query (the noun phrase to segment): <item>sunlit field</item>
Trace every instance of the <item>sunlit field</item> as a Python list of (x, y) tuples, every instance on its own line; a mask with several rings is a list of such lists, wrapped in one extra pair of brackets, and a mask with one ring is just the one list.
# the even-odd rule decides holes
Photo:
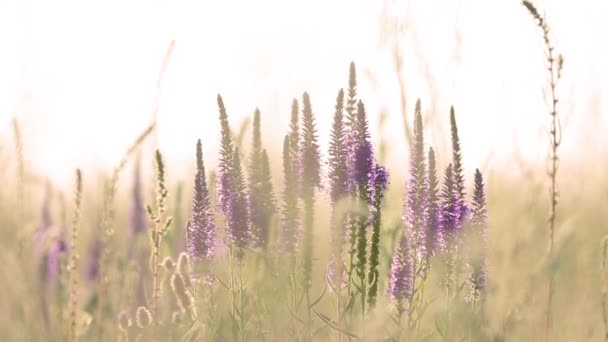
[[(580, 95), (575, 86), (583, 69), (581, 56), (594, 55), (559, 44), (564, 25), (554, 32), (551, 12), (544, 3), (514, 2), (508, 7), (522, 36), (534, 37), (518, 53), (502, 53), (519, 66), (497, 65), (495, 77), (484, 72), (490, 63), (459, 69), (459, 59), (476, 60), (465, 35), (438, 39), (453, 48), (442, 72), (433, 72), (436, 56), (421, 56), (419, 39), (434, 39), (429, 31), (417, 38), (410, 24), (410, 2), (388, 1), (378, 8), (380, 47), (388, 56), (380, 63), (328, 57), (330, 67), (319, 67), (327, 82), (312, 70), (323, 61), (284, 53), (281, 58), (297, 60), (304, 70), (283, 76), (270, 72), (273, 56), (256, 56), (238, 87), (216, 75), (209, 81), (187, 83), (175, 73), (202, 75), (203, 69), (186, 69), (188, 49), (180, 51), (181, 35), (164, 40), (157, 70), (147, 76), (149, 96), (134, 90), (131, 95), (147, 105), (131, 107), (128, 94), (117, 96), (108, 89), (108, 104), (84, 103), (105, 92), (99, 84), (94, 96), (70, 83), (63, 86), (74, 91), (75, 104), (61, 105), (61, 86), (46, 110), (30, 91), (7, 89), (18, 96), (16, 111), (0, 119), (0, 341), (608, 341), (608, 195), (606, 123), (602, 113), (602, 82), (586, 86), (590, 94)], [(471, 82), (449, 84), (447, 75), (468, 71), (475, 77)], [(270, 96), (248, 108), (272, 80), (279, 83)], [(281, 87), (290, 77), (311, 82), (311, 88)], [(223, 60), (216, 56), (203, 67), (212, 75), (212, 65), (239, 61), (235, 55)], [(478, 96), (466, 89), (485, 79), (492, 80)], [(522, 80), (522, 92), (512, 90), (509, 69)], [(190, 102), (174, 105), (189, 97), (180, 92), (206, 91)], [(117, 109), (116, 120), (103, 116), (102, 110)], [(240, 87), (252, 87), (251, 94), (239, 96)], [(575, 72), (569, 73), (569, 54), (573, 54)], [(367, 8), (353, 6), (353, 16)], [(4, 101), (0, 110), (12, 107)]]

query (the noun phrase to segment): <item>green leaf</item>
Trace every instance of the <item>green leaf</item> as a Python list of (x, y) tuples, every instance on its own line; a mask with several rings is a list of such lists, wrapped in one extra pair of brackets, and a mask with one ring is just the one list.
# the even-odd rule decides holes
[(330, 318), (328, 316), (324, 315), (313, 309), (313, 311), (323, 322), (327, 324), (327, 326), (348, 336), (354, 339), (359, 340), (359, 337), (353, 333), (342, 328), (336, 325), (334, 321)]
[(324, 296), (326, 291), (326, 287), (325, 285), (322, 294), (314, 301), (310, 304), (310, 308), (312, 308), (318, 304)]
[(173, 221), (173, 219), (170, 215), (166, 220), (166, 221), (163, 228), (163, 234), (167, 234), (165, 233), (168, 232), (168, 231)]

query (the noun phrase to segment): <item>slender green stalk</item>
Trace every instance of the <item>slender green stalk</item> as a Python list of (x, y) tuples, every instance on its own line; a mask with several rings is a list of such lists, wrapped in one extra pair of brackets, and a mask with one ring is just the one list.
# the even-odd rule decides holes
[(608, 234), (602, 239), (601, 254), (601, 266), (602, 288), (602, 309), (604, 328), (604, 341), (608, 342)]
[(246, 331), (245, 327), (246, 321), (245, 322), (244, 293), (245, 290), (243, 282), (244, 277), (243, 272), (243, 267), (242, 263), (239, 263), (239, 294), (240, 300), (239, 298), (240, 306), (240, 325), (241, 335), (240, 333), (241, 342), (245, 342), (246, 340)]
[(416, 305), (415, 298), (416, 300), (417, 290), (416, 283), (418, 276), (418, 258), (414, 256), (413, 261), (413, 269), (414, 271), (412, 277), (412, 282), (413, 290), (412, 294), (408, 299), (408, 315), (407, 338), (408, 342), (411, 338), (412, 330), (415, 326), (415, 322), (413, 318), (416, 310)]
[(361, 313), (363, 318), (365, 317), (366, 309), (366, 286), (367, 242), (367, 220), (365, 216), (358, 216), (358, 220), (357, 251), (357, 257), (358, 261), (356, 265), (357, 270), (357, 274), (360, 280), (360, 290), (359, 288), (361, 299)]
[[(336, 288), (336, 315), (338, 324), (342, 325), (342, 295), (341, 293), (342, 287), (340, 283)], [(342, 335), (341, 331), (336, 331), (337, 337), (338, 337), (338, 341), (341, 342), (342, 340)]]
[(153, 288), (151, 310), (154, 321), (157, 325), (158, 321), (157, 311), (160, 294), (160, 276), (159, 272), (160, 268), (160, 251), (162, 239), (171, 223), (170, 220), (163, 224), (164, 214), (166, 210), (165, 206), (165, 202), (168, 192), (165, 186), (165, 168), (161, 153), (157, 149), (156, 154), (157, 181), (156, 183), (156, 213), (153, 213), (151, 207), (148, 205), (148, 212), (154, 224), (154, 229), (152, 233), (152, 258)]
[(445, 318), (446, 322), (445, 327), (445, 331), (443, 335), (445, 341), (450, 341), (451, 315), (451, 302), (454, 295), (453, 293), (454, 287), (457, 282), (454, 278), (456, 272), (455, 268), (456, 262), (454, 258), (453, 252), (448, 252), (447, 257), (447, 276), (445, 287), (446, 291), (445, 312)]
[(303, 284), (305, 295), (307, 310), (307, 335), (308, 341), (312, 341), (312, 309), (310, 306), (310, 291), (312, 283), (312, 277), (313, 239), (313, 226), (314, 208), (313, 210), (314, 201), (312, 196), (308, 196), (304, 200), (304, 231), (303, 252), (304, 256), (303, 265)]
[(80, 169), (76, 169), (75, 201), (74, 204), (74, 215), (72, 223), (72, 230), (70, 248), (70, 264), (68, 268), (70, 281), (70, 318), (71, 322), (70, 327), (70, 341), (77, 341), (76, 330), (77, 320), (78, 280), (77, 274), (78, 270), (78, 261), (79, 257), (77, 253), (78, 227), (80, 217), (82, 194), (82, 177)]

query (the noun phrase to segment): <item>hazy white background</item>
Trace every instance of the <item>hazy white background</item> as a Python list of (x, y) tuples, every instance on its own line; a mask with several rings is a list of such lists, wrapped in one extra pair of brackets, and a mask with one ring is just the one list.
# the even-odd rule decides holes
[[(193, 163), (195, 140), (202, 137), (207, 164), (215, 166), (219, 126), (217, 118), (216, 94), (223, 94), (234, 130), (258, 106), (262, 112), (264, 143), (276, 156), (288, 124), (291, 99), (309, 90), (316, 113), (322, 142), (327, 140), (336, 91), (347, 84), (348, 63), (354, 59), (359, 69), (360, 94), (366, 102), (375, 141), (383, 134), (391, 149), (389, 157), (393, 170), (405, 167), (407, 156), (398, 96), (399, 90), (389, 46), (381, 42), (382, 1), (326, 0), (293, 1), (277, 0), (235, 1), (151, 1), (0, 0), (0, 133), (3, 151), (12, 149), (10, 120), (17, 115), (24, 131), (26, 158), (30, 166), (63, 184), (70, 182), (73, 167), (80, 166), (89, 172), (111, 169), (140, 130), (151, 122), (158, 74), (167, 45), (173, 38), (177, 42), (161, 88), (158, 140), (175, 176), (182, 176)], [(541, 90), (546, 83), (542, 42), (531, 18), (517, 0), (412, 0), (409, 7), (395, 6), (390, 14), (405, 19), (409, 31), (400, 39), (410, 112), (416, 97), (421, 97), (424, 109), (435, 92), (436, 110), (444, 124), (441, 140), (437, 130), (429, 131), (429, 142), (444, 148), (450, 103), (456, 105), (468, 171), (478, 166), (495, 171), (519, 156), (527, 161), (541, 162), (546, 158), (548, 120)], [(564, 130), (564, 158), (575, 162), (581, 155), (607, 157), (608, 119), (604, 113), (608, 79), (607, 2), (600, 0), (556, 1), (537, 1), (536, 5), (547, 13), (557, 47), (565, 56), (564, 78), (560, 90)], [(377, 126), (378, 114), (384, 109), (389, 115), (383, 131)], [(429, 89), (426, 70), (432, 75), (434, 88)]]

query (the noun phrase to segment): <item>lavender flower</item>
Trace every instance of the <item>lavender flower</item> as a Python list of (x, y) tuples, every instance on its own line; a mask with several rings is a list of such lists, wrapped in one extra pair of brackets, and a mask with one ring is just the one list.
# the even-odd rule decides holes
[(462, 155), (455, 116), (454, 106), (450, 107), (450, 116), (451, 134), (453, 158), (454, 176), (454, 183), (455, 189), (458, 195), (459, 209), (459, 215), (458, 219), (462, 225), (466, 219), (468, 210), (465, 199), (466, 194), (465, 189), (465, 184), (462, 161)]
[[(271, 172), (269, 159), (266, 149), (262, 150), (260, 167), (261, 171), (260, 184), (260, 190), (259, 197), (255, 198), (256, 201), (260, 203), (261, 207), (260, 212), (260, 223), (264, 228), (260, 237), (262, 240), (261, 246), (267, 246), (269, 235), (269, 228), (271, 223), (271, 219), (276, 210), (276, 200), (273, 188), (272, 177), (272, 172)], [(251, 196), (249, 201), (252, 201)]]
[(460, 212), (460, 202), (458, 198), (458, 193), (455, 184), (455, 176), (452, 164), (449, 164), (445, 171), (444, 182), (442, 193), (440, 196), (441, 206), (440, 226), (445, 239), (447, 251), (452, 252), (454, 248), (458, 247), (461, 224), (459, 218)]
[(446, 266), (446, 270), (444, 284), (447, 292), (448, 302), (451, 298), (453, 292), (458, 285), (457, 279), (457, 275), (462, 265), (460, 258), (462, 241), (460, 214), (460, 204), (459, 195), (455, 183), (455, 173), (452, 164), (449, 164), (445, 171), (443, 190), (440, 196), (440, 205), (441, 211), (440, 224), (445, 243), (443, 259)]
[[(349, 184), (355, 189), (355, 193), (360, 203), (364, 206), (368, 206), (372, 204), (370, 180), (373, 170), (373, 155), (365, 109), (362, 101), (358, 101), (357, 114), (355, 124), (352, 128), (352, 134), (349, 149), (350, 168), (349, 173)], [(353, 225), (356, 230), (356, 274), (360, 278), (361, 298), (364, 311), (365, 298), (367, 294), (366, 286), (367, 244), (367, 228), (369, 225), (367, 214), (353, 216)], [(351, 231), (352, 235), (355, 231)]]
[(51, 242), (44, 256), (44, 269), (45, 279), (47, 282), (59, 280), (58, 279), (60, 273), (61, 265), (61, 259), (64, 254), (68, 251), (68, 245), (63, 237), (59, 237)]
[(409, 299), (413, 293), (413, 280), (414, 272), (411, 242), (407, 234), (403, 233), (393, 255), (390, 271), (388, 292), (391, 298), (399, 302)]
[(347, 196), (347, 180), (348, 176), (347, 163), (347, 153), (343, 118), (344, 96), (344, 92), (341, 88), (337, 96), (328, 153), (329, 158), (328, 163), (329, 172), (330, 194), (332, 209), (330, 224), (331, 231), (330, 235), (331, 245), (331, 254), (328, 266), (328, 278), (335, 289), (340, 288), (346, 281), (344, 263), (342, 259), (342, 248), (344, 240), (344, 229), (345, 215), (337, 206), (339, 202)]
[(351, 167), (349, 171), (350, 181), (349, 183), (353, 185), (361, 200), (370, 204), (371, 198), (369, 192), (369, 187), (370, 177), (373, 170), (373, 154), (365, 108), (363, 102), (359, 101), (357, 105), (357, 114), (355, 124), (353, 128), (349, 149), (350, 155), (350, 165)]
[(39, 255), (43, 253), (45, 246), (45, 242), (48, 236), (50, 229), (53, 224), (52, 220), (50, 207), (51, 197), (51, 185), (47, 180), (43, 202), (41, 210), (40, 223), (37, 230), (34, 235), (33, 238), (34, 251)]
[(411, 239), (411, 246), (416, 264), (418, 264), (426, 258), (426, 236), (428, 209), (428, 188), (424, 150), (424, 141), (420, 99), (416, 103), (413, 137), (411, 149), (409, 176), (406, 194), (406, 199), (403, 218), (405, 228)]
[(283, 199), (284, 204), (282, 210), (281, 233), (281, 241), (282, 251), (289, 253), (293, 253), (297, 245), (299, 232), (297, 198), (297, 179), (296, 170), (292, 167), (294, 165), (290, 140), (290, 136), (286, 135), (284, 139), (283, 148), (283, 164), (284, 176)]
[(218, 180), (217, 187), (219, 206), (220, 210), (226, 217), (226, 235), (232, 247), (236, 248), (236, 254), (237, 258), (242, 258), (244, 249), (252, 244), (252, 233), (250, 228), (251, 224), (249, 209), (249, 201), (245, 187), (245, 182), (238, 149), (234, 145), (226, 111), (222, 98), (219, 94), (217, 98), (220, 115), (221, 135), (220, 157), (217, 178)]
[(63, 236), (64, 227), (53, 225), (50, 206), (51, 202), (51, 184), (47, 183), (41, 211), (41, 219), (40, 224), (33, 238), (34, 249), (38, 257), (42, 256), (42, 262), (41, 267), (44, 280), (50, 283), (57, 280), (60, 272), (62, 255), (68, 250), (68, 245)]
[(371, 240), (369, 270), (367, 280), (369, 284), (368, 296), (367, 298), (370, 310), (375, 306), (378, 286), (378, 281), (379, 273), (378, 269), (379, 265), (380, 238), (381, 220), (381, 212), (384, 195), (388, 185), (388, 173), (383, 166), (376, 164), (372, 177), (373, 189), (372, 213), (371, 224), (373, 228)]
[(298, 164), (300, 188), (304, 198), (314, 196), (314, 189), (321, 187), (320, 168), (320, 156), (316, 126), (313, 112), (311, 106), (309, 94), (306, 91), (303, 95), (302, 126), (299, 150), (299, 159)]
[(235, 149), (226, 111), (222, 97), (218, 94), (217, 99), (220, 115), (221, 135), (220, 158), (218, 167), (217, 184), (218, 197), (219, 207), (222, 213), (227, 214), (230, 210), (229, 205), (234, 192), (233, 167), (235, 153)]
[(231, 243), (237, 250), (237, 257), (242, 258), (244, 249), (252, 245), (252, 233), (250, 227), (251, 227), (248, 198), (245, 186), (238, 148), (235, 148), (233, 161), (234, 161), (232, 176), (228, 185), (233, 191), (230, 195), (228, 202), (227, 227), (227, 234)]
[(431, 147), (428, 154), (428, 161), (429, 165), (428, 172), (428, 213), (426, 233), (427, 242), (426, 246), (427, 252), (427, 257), (434, 255), (440, 251), (443, 247), (443, 238), (441, 233), (440, 220), (439, 193), (435, 154), (433, 148)]
[(292, 160), (293, 166), (292, 165), (293, 170), (298, 170), (298, 163), (300, 135), (299, 128), (299, 116), (300, 114), (298, 100), (294, 98), (292, 102), (291, 115), (290, 126), (289, 139), (289, 143), (290, 155)]
[(192, 209), (191, 218), (187, 221), (186, 238), (187, 252), (192, 260), (209, 260), (214, 256), (215, 252), (216, 230), (206, 180), (204, 165), (203, 161), (201, 140), (199, 139), (196, 147), (197, 169), (193, 190)]
[(260, 122), (260, 110), (256, 109), (253, 120), (253, 133), (252, 150), (250, 156), (248, 172), (249, 178), (249, 197), (256, 200), (250, 200), (250, 211), (252, 223), (252, 230), (257, 238), (257, 247), (266, 247), (268, 242), (269, 229), (270, 219), (275, 210), (274, 196), (272, 188), (272, 183), (270, 173), (270, 169), (267, 154), (264, 158), (266, 152), (262, 148)]
[(89, 284), (93, 284), (97, 283), (99, 275), (99, 270), (100, 260), (102, 252), (102, 243), (100, 239), (96, 238), (92, 242), (89, 246), (88, 251), (88, 260), (86, 268), (85, 278)]
[(303, 266), (304, 274), (303, 285), (307, 292), (311, 287), (313, 243), (314, 195), (315, 189), (320, 188), (320, 155), (317, 137), (315, 122), (308, 93), (304, 92), (303, 96), (302, 127), (299, 154), (299, 172), (300, 190), (303, 198), (304, 206), (304, 230), (303, 253)]
[(487, 214), (486, 199), (482, 174), (479, 170), (476, 170), (475, 175), (473, 198), (471, 205), (471, 224), (469, 228), (471, 237), (471, 248), (473, 252), (469, 259), (469, 268), (470, 272), (468, 282), (470, 291), (466, 298), (468, 302), (474, 302), (480, 300), (483, 292), (486, 287), (487, 267), (486, 263), (487, 245)]
[(347, 194), (347, 151), (344, 125), (343, 118), (344, 93), (341, 88), (336, 99), (336, 103), (328, 152), (329, 160), (328, 166), (329, 170), (330, 196), (333, 206)]
[(351, 131), (353, 126), (355, 125), (356, 117), (357, 93), (357, 89), (356, 70), (354, 62), (351, 62), (349, 69), (349, 79), (347, 92), (346, 109), (347, 113), (346, 122), (347, 131)]

